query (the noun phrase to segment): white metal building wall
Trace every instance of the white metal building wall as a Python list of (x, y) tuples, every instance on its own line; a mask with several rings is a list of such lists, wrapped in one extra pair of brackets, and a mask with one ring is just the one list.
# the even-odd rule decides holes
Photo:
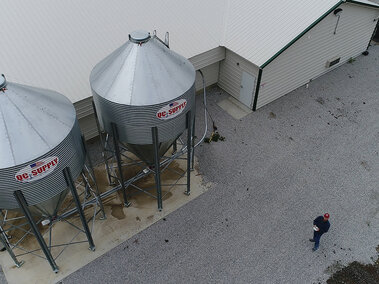
[(226, 49), (225, 59), (220, 64), (220, 69), (218, 85), (227, 92), (231, 95), (237, 99), (239, 99), (240, 91), (241, 84), (242, 72), (246, 72), (249, 73), (258, 79), (259, 68), (253, 64), (230, 50)]
[[(218, 83), (219, 67), (219, 62), (225, 59), (225, 47), (218, 47), (211, 50), (195, 56), (189, 59), (194, 66), (196, 70), (201, 69), (204, 75), (206, 86), (209, 86)], [(201, 76), (197, 71), (196, 75), (196, 79), (195, 86), (197, 91), (201, 90), (203, 86)]]
[(107, 55), (128, 40), (128, 33), (138, 29), (143, 29), (151, 32), (156, 29), (159, 37), (163, 38), (166, 31), (170, 31), (170, 45), (171, 49), (188, 58), (192, 57), (220, 46), (220, 41), (223, 31), (224, 0), (211, 0), (203, 1), (199, 0), (187, 1), (168, 0), (162, 1), (138, 0), (79, 0), (1, 0), (2, 14), (0, 18), (0, 36), (1, 40), (0, 57), (0, 72), (4, 73), (9, 81), (55, 90), (67, 96), (73, 103), (92, 96), (89, 84), (89, 76), (93, 66)]
[[(206, 86), (207, 87), (212, 85), (217, 84), (218, 80), (219, 68), (219, 62), (217, 62), (201, 69), (204, 75)], [(199, 73), (197, 71), (196, 75), (196, 79), (195, 84), (196, 91), (200, 91), (203, 87), (203, 84), (202, 79)]]
[(84, 136), (86, 140), (93, 138), (99, 135), (98, 134), (95, 118), (95, 116), (93, 113), (89, 115), (81, 118), (79, 119), (79, 123), (82, 133)]
[[(379, 10), (368, 8), (364, 6), (352, 4), (344, 4), (340, 6), (343, 10), (340, 19), (336, 34), (334, 34), (337, 18), (333, 13), (329, 15), (268, 65), (263, 70), (261, 85), (258, 98), (257, 108), (261, 107), (299, 87), (307, 83), (312, 79), (319, 76), (348, 61), (351, 57), (355, 57), (365, 51), (367, 47), (376, 23), (374, 19), (379, 16)], [(340, 63), (330, 68), (326, 68), (326, 62), (335, 57), (341, 57)]]

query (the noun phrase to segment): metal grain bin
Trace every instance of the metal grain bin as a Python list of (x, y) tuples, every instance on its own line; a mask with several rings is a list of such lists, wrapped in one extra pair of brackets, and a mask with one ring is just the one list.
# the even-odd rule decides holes
[(183, 133), (186, 128), (186, 113), (195, 108), (195, 70), (193, 66), (188, 60), (169, 49), (159, 38), (144, 31), (136, 31), (129, 35), (129, 41), (116, 50), (95, 66), (90, 75), (90, 82), (100, 124), (106, 132), (112, 133), (111, 122), (117, 125), (119, 140), (127, 144), (128, 149), (149, 164), (153, 164), (153, 156), (151, 127), (158, 127), (158, 138), (160, 145), (160, 157), (166, 152), (175, 139)]
[(66, 167), (70, 167), (73, 178), (77, 178), (82, 170), (85, 159), (85, 154), (80, 130), (73, 105), (67, 98), (60, 94), (52, 91), (6, 82), (5, 77), (0, 77), (0, 205), (0, 209), (13, 209), (19, 206), (13, 195), (14, 191), (21, 190), (29, 206), (35, 205), (33, 211), (45, 215), (55, 215), (67, 192), (67, 185), (62, 170)]

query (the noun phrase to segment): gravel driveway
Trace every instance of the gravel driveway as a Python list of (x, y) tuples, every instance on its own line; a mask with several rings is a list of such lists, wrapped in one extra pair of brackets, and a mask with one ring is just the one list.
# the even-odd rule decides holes
[[(377, 254), (375, 249), (379, 242), (379, 46), (372, 46), (369, 56), (362, 56), (311, 82), (308, 88), (302, 87), (239, 120), (234, 119), (217, 106), (217, 102), (227, 97), (226, 93), (217, 87), (211, 88), (208, 97), (209, 110), (215, 120), (220, 133), (227, 141), (204, 144), (196, 149), (201, 172), (206, 182), (215, 183), (212, 189), (142, 232), (66, 278), (62, 283), (166, 283), (312, 283), (325, 282), (333, 270), (354, 260), (366, 263), (372, 263)], [(312, 220), (325, 212), (330, 212), (331, 230), (321, 238), (321, 245), (319, 251), (311, 252), (312, 245), (308, 240), (312, 234)], [(202, 98), (198, 95), (198, 137), (202, 126)]]

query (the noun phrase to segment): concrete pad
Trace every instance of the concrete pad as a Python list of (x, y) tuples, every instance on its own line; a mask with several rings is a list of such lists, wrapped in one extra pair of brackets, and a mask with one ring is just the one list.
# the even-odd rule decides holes
[(240, 102), (232, 96), (228, 96), (228, 98), (220, 101), (216, 104), (220, 107), (230, 115), (234, 118), (238, 120), (241, 119), (251, 113), (252, 113), (252, 110), (247, 107)]
[[(163, 209), (160, 213), (157, 209), (157, 200), (143, 193), (133, 194), (129, 201), (133, 204), (128, 208), (123, 207), (120, 194), (116, 193), (103, 200), (107, 217), (107, 220), (100, 220), (100, 213), (96, 218), (92, 234), (96, 247), (96, 251), (90, 251), (87, 242), (68, 246), (56, 260), (60, 272), (56, 274), (52, 271), (48, 262), (44, 259), (31, 255), (18, 256), (19, 261), (26, 261), (21, 268), (17, 268), (6, 251), (0, 254), (0, 263), (8, 283), (56, 283), (68, 275), (87, 264), (156, 222), (164, 217), (205, 192), (209, 188), (202, 183), (202, 177), (195, 168), (191, 175), (191, 194), (188, 196), (184, 194), (186, 187), (180, 184), (186, 184), (186, 175), (177, 181), (177, 185), (170, 190), (168, 186), (163, 186)], [(53, 229), (54, 245), (69, 241), (78, 232), (65, 222), (58, 222)], [(108, 186), (103, 165), (99, 165), (95, 170), (101, 192), (106, 190)], [(186, 160), (175, 160), (169, 167), (177, 171), (186, 171)], [(170, 172), (166, 171), (162, 174), (162, 185), (175, 182)], [(39, 249), (38, 242), (32, 237), (28, 237), (25, 245), (29, 249)], [(154, 184), (154, 179), (151, 175), (139, 181), (139, 186)], [(82, 227), (78, 216), (68, 220), (81, 228)], [(85, 233), (80, 233), (73, 241), (86, 241)], [(61, 249), (54, 248), (52, 252), (54, 258), (60, 253)], [(86, 212), (87, 218), (93, 214), (90, 207)], [(39, 250), (38, 255), (44, 255)], [(16, 254), (21, 252), (16, 250)]]

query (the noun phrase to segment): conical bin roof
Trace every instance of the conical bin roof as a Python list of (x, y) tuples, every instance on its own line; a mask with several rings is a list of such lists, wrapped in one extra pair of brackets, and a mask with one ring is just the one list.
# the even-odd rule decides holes
[(188, 60), (169, 49), (155, 36), (151, 37), (149, 33), (144, 31), (137, 31), (130, 34), (130, 40), (112, 53), (95, 66), (90, 75), (90, 82), (92, 89), (96, 94), (105, 99), (114, 103), (135, 106), (144, 106), (160, 104), (177, 98), (182, 95), (190, 89), (194, 83), (195, 79), (195, 71), (193, 66)]
[(5, 78), (0, 76), (0, 85), (3, 81), (3, 91), (0, 91), (0, 169), (8, 168), (23, 164), (45, 154), (62, 142), (72, 129), (76, 120), (76, 115), (75, 110), (71, 102), (64, 96), (58, 93), (48, 90), (26, 86), (9, 82), (4, 84)]

